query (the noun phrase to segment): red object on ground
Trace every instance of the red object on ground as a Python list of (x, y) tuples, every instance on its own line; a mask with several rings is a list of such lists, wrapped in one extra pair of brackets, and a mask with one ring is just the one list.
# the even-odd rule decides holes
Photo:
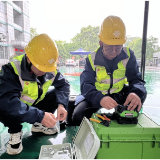
[(81, 76), (79, 75), (83, 72), (75, 72), (73, 73), (64, 73), (64, 75), (77, 76)]

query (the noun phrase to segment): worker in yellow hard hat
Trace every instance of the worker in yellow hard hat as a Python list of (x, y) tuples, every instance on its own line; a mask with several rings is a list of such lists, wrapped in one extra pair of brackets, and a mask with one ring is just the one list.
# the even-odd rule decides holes
[[(7, 64), (2, 66), (0, 74), (0, 121), (9, 128), (10, 138), (7, 148), (7, 153), (11, 155), (19, 154), (23, 150), (22, 141), (22, 127), (21, 123), (26, 122), (32, 124), (31, 132), (41, 132), (45, 134), (50, 135), (54, 134), (58, 132), (56, 125), (58, 121), (62, 121), (66, 119), (67, 113), (66, 109), (69, 100), (70, 86), (68, 82), (58, 70), (56, 62), (58, 58), (58, 50), (56, 45), (54, 41), (46, 34), (40, 34), (32, 39), (25, 48), (25, 52), (26, 54), (15, 57), (11, 62)], [(57, 108), (57, 117), (55, 117), (53, 113), (54, 113)], [(50, 86), (55, 86), (53, 87), (49, 89)]]
[(98, 111), (100, 108), (104, 108), (108, 110), (115, 108), (118, 104), (125, 105), (129, 105), (127, 109), (133, 111), (136, 107), (139, 112), (146, 96), (146, 89), (144, 86), (145, 82), (141, 78), (141, 73), (139, 72), (139, 68), (136, 61), (136, 58), (133, 51), (127, 47), (122, 46), (126, 43), (126, 30), (125, 25), (121, 18), (114, 16), (109, 16), (103, 20), (99, 34), (100, 42), (100, 47), (94, 52), (88, 55), (86, 59), (86, 63), (85, 68), (81, 75), (80, 75), (81, 95), (77, 97), (76, 106), (73, 112), (72, 119), (74, 123), (77, 122), (75, 125), (79, 125), (84, 117), (90, 118), (94, 112)]

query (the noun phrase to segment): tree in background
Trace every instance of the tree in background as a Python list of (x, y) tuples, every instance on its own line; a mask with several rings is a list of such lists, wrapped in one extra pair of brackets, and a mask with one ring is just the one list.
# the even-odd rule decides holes
[(130, 40), (130, 44), (129, 42), (128, 47), (132, 49), (133, 50), (135, 55), (137, 59), (141, 59), (141, 50), (142, 42), (142, 38), (137, 37), (139, 38), (134, 38), (134, 36), (131, 42)]
[(152, 60), (153, 54), (154, 53), (155, 53), (160, 51), (160, 48), (158, 44), (158, 38), (156, 38), (152, 36), (147, 39), (147, 43), (146, 54), (147, 60)]
[[(152, 61), (153, 53), (159, 52), (160, 51), (160, 47), (158, 45), (158, 38), (156, 38), (152, 36), (147, 39), (146, 50), (146, 62), (149, 63), (147, 62)], [(141, 55), (142, 51), (141, 53), (142, 43), (142, 38), (138, 37), (129, 37), (132, 38), (132, 42), (131, 40), (128, 44), (128, 48), (129, 46), (134, 52), (137, 59), (141, 59)], [(127, 46), (126, 43), (125, 46)]]
[(57, 44), (59, 55), (60, 58), (61, 56), (61, 61), (63, 61), (63, 62), (69, 57), (69, 53), (67, 51), (65, 46), (66, 42), (67, 41), (63, 41), (59, 40), (54, 42)]
[(38, 29), (34, 28), (31, 27), (30, 29), (31, 39), (36, 36), (38, 35), (37, 30)]
[[(87, 51), (92, 51), (96, 50), (99, 46), (99, 39), (98, 35), (99, 31), (99, 27), (93, 27), (89, 25), (88, 27), (83, 27), (79, 33), (74, 37), (73, 38), (71, 43), (67, 43), (64, 41), (56, 41), (57, 47), (58, 45), (59, 54), (62, 58), (64, 62), (67, 59), (69, 59), (73, 56), (69, 53), (72, 51), (74, 51), (80, 48), (81, 48)], [(75, 59), (79, 59), (80, 57), (79, 55), (75, 55)]]
[(82, 48), (87, 51), (92, 51), (96, 50), (99, 46), (99, 39), (98, 35), (100, 27), (99, 26), (95, 27), (92, 27), (90, 24), (88, 27), (84, 27), (82, 28), (80, 33), (79, 33), (72, 39), (72, 43), (74, 43), (77, 48), (78, 50), (78, 48)]
[(128, 46), (134, 39), (141, 38), (139, 37), (132, 37), (129, 35), (127, 35), (127, 39), (125, 44), (124, 45), (125, 47), (129, 47)]

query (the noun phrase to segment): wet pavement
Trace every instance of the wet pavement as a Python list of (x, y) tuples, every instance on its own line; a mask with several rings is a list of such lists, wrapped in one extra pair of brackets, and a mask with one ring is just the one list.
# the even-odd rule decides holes
[(150, 118), (158, 124), (160, 125), (160, 100), (159, 102), (160, 96), (160, 67), (156, 67), (148, 66), (147, 68), (146, 66), (145, 76), (146, 86), (145, 84), (147, 91), (147, 96), (146, 101), (145, 101), (143, 106), (143, 110), (145, 114), (149, 115)]

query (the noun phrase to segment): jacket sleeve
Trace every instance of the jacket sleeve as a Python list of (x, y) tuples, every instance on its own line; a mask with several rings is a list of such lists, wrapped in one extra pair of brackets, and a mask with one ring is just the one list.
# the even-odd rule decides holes
[(55, 87), (55, 91), (58, 105), (59, 104), (63, 104), (65, 108), (67, 108), (69, 99), (70, 91), (70, 85), (66, 78), (58, 71), (60, 70), (57, 70), (57, 74), (54, 81), (52, 85)]
[(13, 117), (17, 119), (20, 123), (27, 122), (32, 124), (35, 122), (41, 122), (44, 116), (44, 112), (34, 107), (30, 106), (27, 105), (20, 100), (22, 89), (19, 79), (19, 77), (15, 74), (13, 69), (11, 65), (9, 63), (8, 65), (2, 66), (2, 68), (0, 74), (0, 114), (2, 114), (9, 117)]
[(129, 93), (133, 93), (137, 94), (140, 98), (142, 100), (146, 94), (146, 92), (147, 92), (145, 87), (144, 84), (145, 86), (145, 81), (142, 80), (142, 76), (140, 72), (139, 71), (139, 67), (137, 63), (136, 58), (133, 51), (131, 49), (130, 51), (130, 57), (126, 67), (126, 76), (129, 83)]
[(95, 85), (96, 79), (95, 80), (96, 76), (96, 72), (94, 71), (93, 70), (91, 66), (88, 58), (86, 58), (86, 63), (84, 71), (81, 73), (80, 77), (81, 93), (85, 98), (87, 100), (92, 103), (92, 106), (96, 108), (101, 108), (100, 102), (101, 100), (104, 96), (101, 92), (96, 89)]

